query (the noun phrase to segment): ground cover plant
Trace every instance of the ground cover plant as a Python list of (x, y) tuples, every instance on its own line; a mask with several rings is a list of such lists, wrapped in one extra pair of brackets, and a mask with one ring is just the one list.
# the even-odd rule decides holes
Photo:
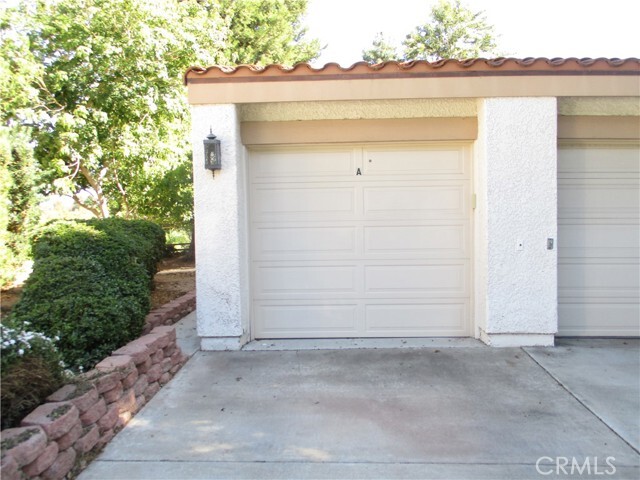
[(54, 340), (47, 337), (42, 334), (28, 330), (30, 325), (26, 324), (21, 328), (9, 322), (4, 322), (0, 327), (2, 338), (0, 352), (1, 373), (0, 394), (1, 429), (18, 426), (21, 419), (40, 404), (51, 393), (61, 386), (65, 378), (61, 357), (54, 344)]

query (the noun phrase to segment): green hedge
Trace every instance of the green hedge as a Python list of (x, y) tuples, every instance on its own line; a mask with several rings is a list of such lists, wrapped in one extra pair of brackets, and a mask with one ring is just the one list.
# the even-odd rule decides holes
[(159, 226), (145, 221), (128, 221), (120, 219), (83, 221), (63, 221), (52, 223), (39, 232), (33, 246), (34, 270), (25, 285), (21, 299), (10, 314), (14, 322), (30, 322), (33, 329), (59, 339), (56, 343), (66, 365), (73, 370), (89, 369), (114, 350), (140, 335), (145, 317), (149, 310), (151, 281), (164, 249), (164, 233)]

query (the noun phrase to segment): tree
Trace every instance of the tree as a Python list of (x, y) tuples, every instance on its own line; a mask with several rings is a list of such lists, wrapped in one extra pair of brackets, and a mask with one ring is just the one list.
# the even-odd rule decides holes
[(404, 61), (419, 60), (436, 61), (442, 59), (455, 59), (476, 58), (482, 56), (498, 56), (494, 27), (488, 24), (484, 12), (474, 12), (462, 5), (460, 1), (442, 0), (432, 8), (429, 21), (425, 24), (417, 27), (410, 33), (406, 37), (402, 44), (402, 55), (398, 54), (394, 46), (388, 43), (380, 32), (376, 37), (371, 48), (363, 51), (363, 59), (371, 63), (390, 60), (400, 60)]
[(181, 21), (194, 6), (189, 2), (177, 4), (167, 1), (148, 5), (138, 0), (63, 0), (53, 2), (39, 1), (22, 3), (18, 12), (11, 12), (13, 23), (4, 22), (2, 35), (7, 38), (12, 31), (21, 34), (29, 48), (28, 53), (42, 68), (26, 87), (37, 90), (37, 100), (32, 102), (30, 115), (8, 115), (11, 122), (19, 122), (32, 128), (36, 156), (43, 171), (47, 192), (70, 196), (81, 206), (99, 217), (107, 217), (113, 212), (121, 212), (127, 217), (136, 211), (129, 201), (129, 191), (154, 172), (189, 159), (184, 124), (188, 124), (188, 112), (183, 97), (180, 75), (189, 60), (194, 60), (196, 38), (193, 31), (181, 25)]
[(389, 42), (384, 36), (382, 32), (376, 33), (376, 35), (370, 48), (362, 51), (362, 56), (363, 60), (373, 64), (381, 63), (386, 61), (395, 60), (398, 58), (397, 48), (392, 45)]
[(224, 58), (228, 64), (253, 64), (258, 65), (275, 64), (292, 65), (298, 62), (306, 62), (319, 57), (320, 45), (317, 39), (305, 41), (306, 29), (302, 25), (301, 20), (307, 8), (307, 0), (220, 0), (220, 14), (227, 24), (229, 33), (224, 42)]
[[(11, 84), (31, 93), (24, 112), (11, 106), (2, 112), (3, 124), (19, 124), (31, 128), (36, 158), (42, 171), (45, 192), (69, 196), (79, 205), (97, 217), (108, 217), (115, 214), (126, 217), (149, 217), (174, 224), (191, 220), (190, 115), (181, 76), (189, 66), (241, 62), (292, 62), (311, 59), (320, 52), (317, 42), (306, 42), (299, 20), (306, 7), (306, 0), (159, 0), (153, 3), (142, 0), (23, 0), (16, 9), (8, 9), (2, 15), (0, 39), (18, 38), (17, 44), (27, 48), (13, 49), (18, 62), (30, 60), (36, 69), (29, 78), (14, 78)], [(172, 188), (179, 188), (179, 193), (170, 197), (165, 194)]]
[(460, 0), (456, 0), (452, 3), (448, 0), (441, 0), (438, 4), (432, 8), (430, 22), (416, 28), (403, 42), (404, 50), (403, 55), (405, 60), (426, 60), (433, 61), (441, 59), (456, 59), (475, 58), (488, 55), (497, 55), (495, 38), (494, 27), (488, 24), (483, 12), (474, 12), (461, 5)]
[(42, 69), (32, 57), (24, 38), (18, 33), (7, 29), (11, 16), (0, 16), (0, 30), (7, 33), (0, 36), (0, 287), (12, 282), (21, 265), (29, 257), (29, 237), (38, 220), (38, 174), (31, 144), (31, 129), (22, 124), (32, 122), (37, 117), (39, 109), (37, 90), (29, 85), (37, 83)]

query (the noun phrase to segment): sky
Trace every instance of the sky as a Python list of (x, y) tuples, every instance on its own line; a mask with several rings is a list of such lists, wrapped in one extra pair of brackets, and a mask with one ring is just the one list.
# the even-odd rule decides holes
[[(494, 26), (498, 36), (498, 45), (507, 55), (520, 58), (531, 57), (606, 57), (615, 58), (640, 57), (640, 1), (636, 0), (462, 0), (462, 4), (474, 11), (484, 11), (488, 22)], [(438, 0), (309, 0), (306, 19), (309, 38), (318, 38), (325, 49), (314, 65), (323, 65), (330, 62), (336, 62), (346, 67), (360, 60), (362, 50), (370, 47), (376, 32), (382, 32), (398, 46), (407, 33), (428, 20), (431, 8)]]

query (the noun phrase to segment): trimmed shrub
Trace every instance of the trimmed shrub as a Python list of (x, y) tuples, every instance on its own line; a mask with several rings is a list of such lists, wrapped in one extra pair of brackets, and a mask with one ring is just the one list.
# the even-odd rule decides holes
[(46, 397), (55, 391), (64, 383), (65, 377), (60, 356), (52, 340), (39, 333), (24, 330), (16, 327), (10, 323), (0, 325), (2, 339), (0, 356), (1, 368), (0, 400), (1, 424), (2, 429), (17, 427), (23, 417), (45, 401)]
[(86, 224), (108, 234), (113, 236), (122, 235), (129, 240), (128, 245), (134, 257), (143, 264), (149, 275), (151, 280), (157, 271), (157, 265), (164, 255), (166, 250), (166, 238), (164, 230), (158, 225), (152, 222), (144, 220), (126, 220), (118, 218), (110, 218), (101, 220), (88, 220)]
[[(67, 366), (74, 370), (88, 369), (130, 340), (140, 335), (148, 308), (148, 292), (140, 288), (140, 293), (146, 293), (147, 300), (140, 299), (130, 292), (128, 282), (124, 282), (108, 274), (103, 266), (93, 259), (78, 257), (50, 257), (35, 262), (34, 270), (24, 288), (23, 296), (12, 312), (12, 318), (15, 322), (30, 321), (36, 329), (50, 336), (59, 338), (56, 343)], [(145, 273), (138, 267), (139, 280), (144, 284), (146, 279)]]
[(49, 224), (37, 235), (33, 248), (35, 262), (33, 272), (25, 285), (21, 299), (12, 311), (11, 318), (16, 322), (31, 322), (36, 329), (50, 336), (58, 336), (57, 345), (67, 366), (75, 370), (89, 369), (113, 351), (139, 335), (150, 307), (150, 286), (164, 243), (164, 231), (147, 221), (130, 221), (119, 219), (82, 221), (62, 221)]

